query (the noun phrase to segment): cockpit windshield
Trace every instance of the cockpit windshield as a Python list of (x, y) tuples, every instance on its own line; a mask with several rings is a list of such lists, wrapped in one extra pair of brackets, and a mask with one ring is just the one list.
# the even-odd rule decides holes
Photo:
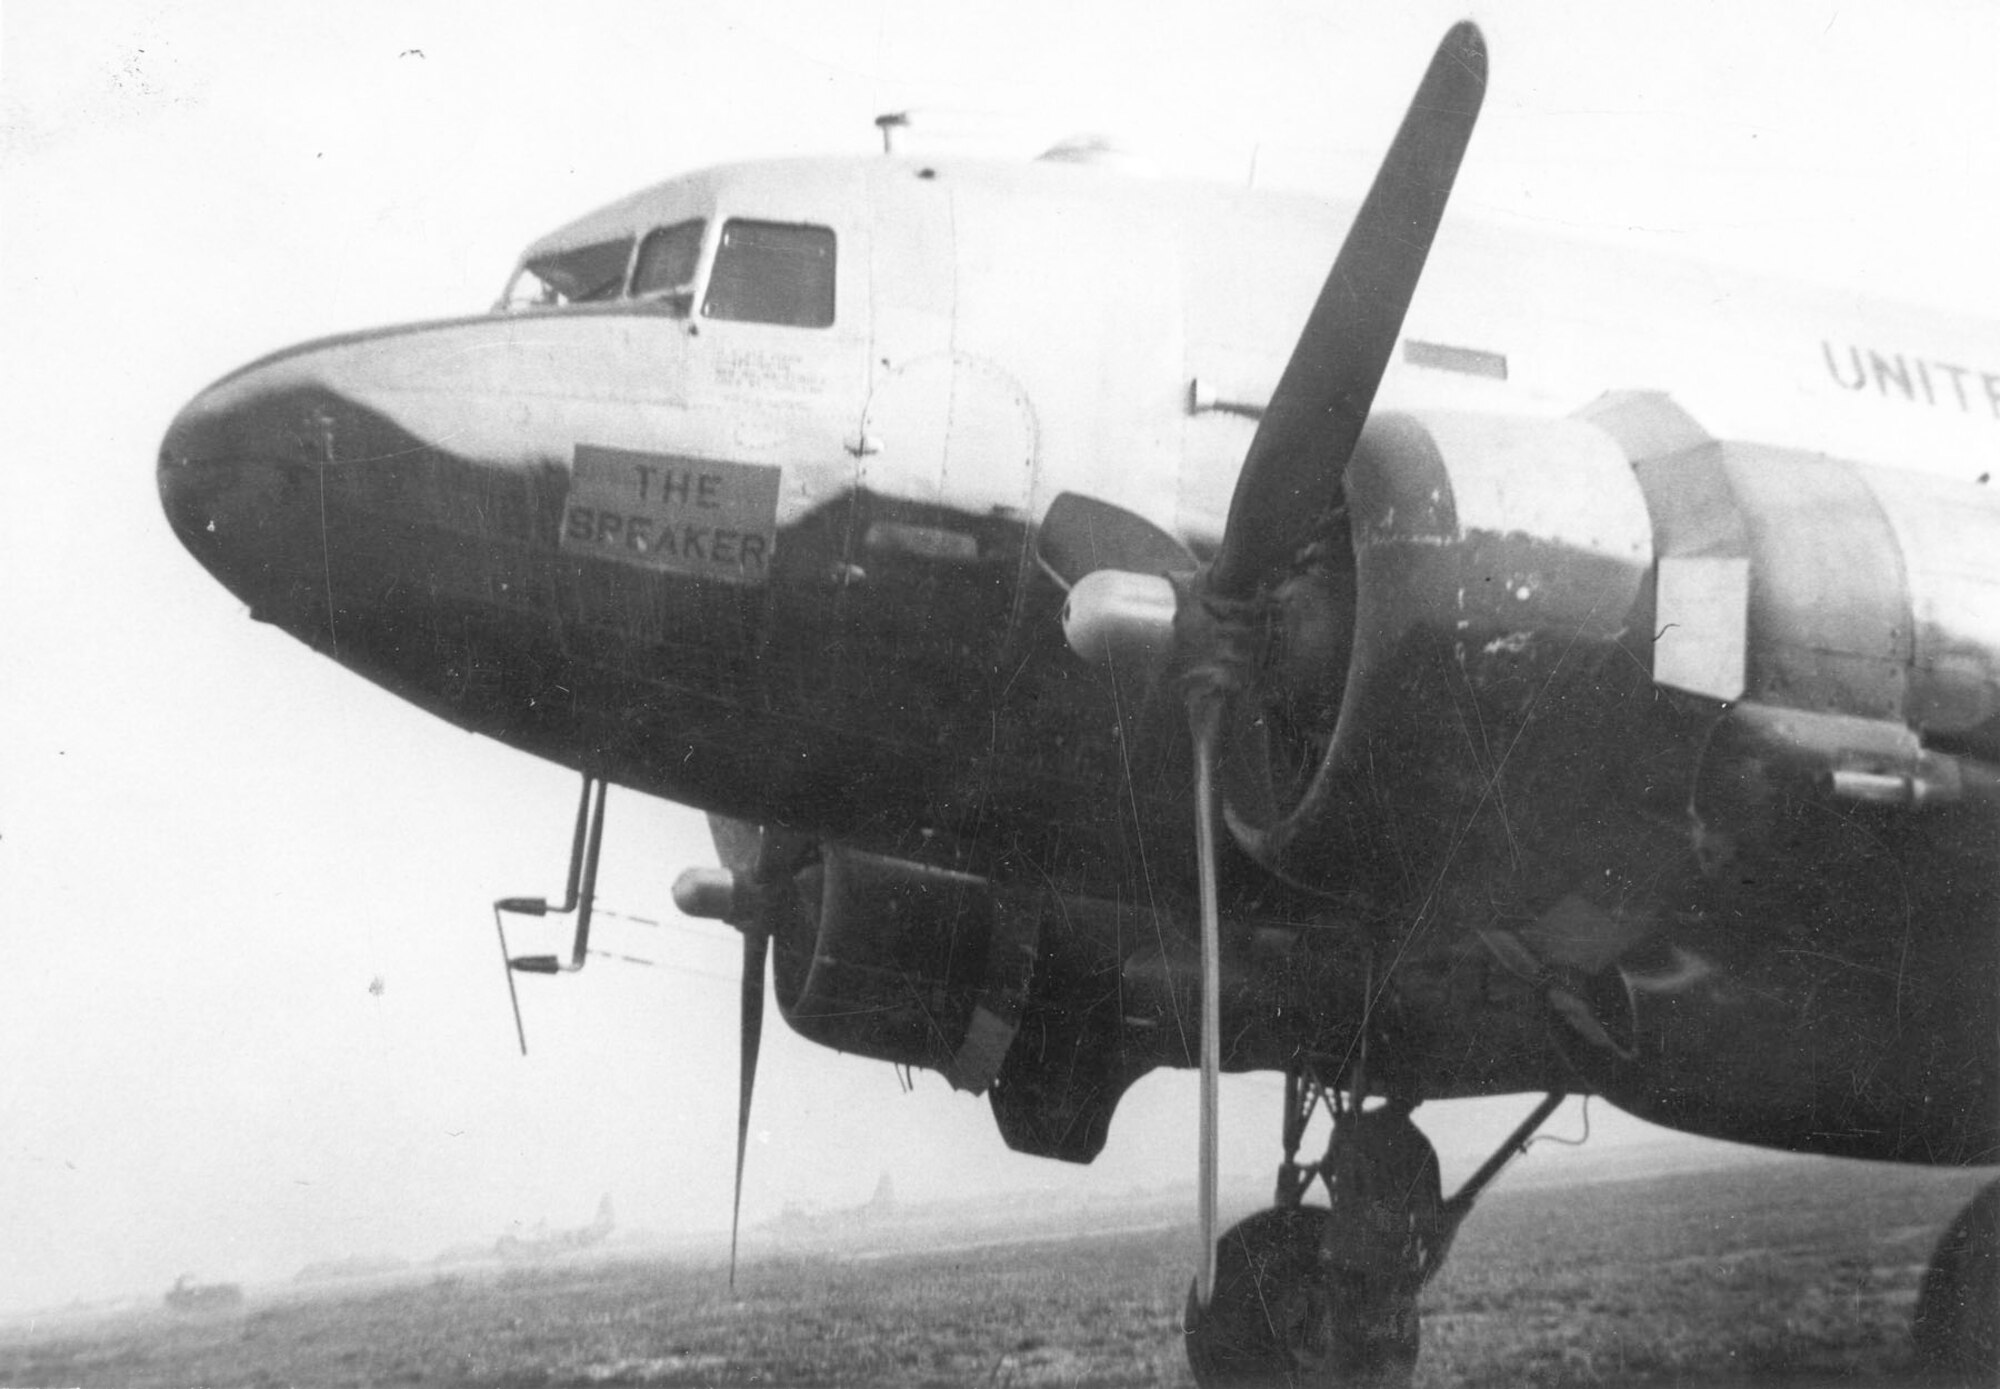
[(634, 268), (630, 293), (634, 297), (663, 303), (677, 316), (686, 316), (691, 306), (704, 224), (699, 220), (692, 220), (650, 231), (640, 244)]
[(836, 236), (831, 227), (731, 218), (723, 223), (703, 290), (696, 284), (703, 268), (704, 219), (692, 219), (653, 227), (641, 235), (629, 234), (531, 255), (520, 267), (497, 308), (512, 311), (634, 300), (678, 318), (691, 313), (699, 288), (704, 318), (803, 328), (826, 328), (835, 321)]
[(822, 329), (833, 323), (835, 307), (835, 233), (827, 227), (731, 219), (724, 225), (702, 311), (709, 318)]
[(557, 252), (528, 261), (519, 271), (502, 300), (501, 308), (512, 310), (617, 299), (623, 291), (635, 239), (629, 236)]

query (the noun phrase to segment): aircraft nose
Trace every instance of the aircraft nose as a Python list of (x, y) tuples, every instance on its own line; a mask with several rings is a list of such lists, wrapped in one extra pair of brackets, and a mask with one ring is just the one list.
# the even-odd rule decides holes
[(350, 636), (375, 619), (391, 626), (409, 619), (414, 594), (483, 604), (494, 582), (495, 554), (519, 564), (523, 547), (554, 547), (560, 525), (566, 448), (525, 432), (536, 421), (525, 387), (546, 384), (546, 356), (519, 350), (513, 321), (481, 319), (388, 327), (309, 341), (273, 353), (226, 376), (191, 399), (170, 424), (158, 448), (156, 483), (165, 517), (186, 550), (257, 617), (327, 650), (358, 650)]
[(248, 600), (259, 575), (258, 554), (268, 540), (271, 517), (257, 514), (257, 475), (268, 466), (247, 448), (245, 404), (226, 398), (236, 393), (212, 388), (193, 399), (173, 421), (161, 443), (155, 477), (167, 521), (184, 547), (230, 589)]
[(183, 546), (260, 618), (282, 621), (319, 589), (307, 581), (322, 565), (321, 512), (324, 456), (315, 454), (311, 408), (302, 408), (297, 389), (254, 367), (205, 390), (188, 403), (170, 425), (160, 445), (155, 478), (165, 517)]
[(216, 503), (226, 494), (235, 471), (221, 448), (217, 429), (199, 397), (175, 419), (162, 442), (157, 462), (156, 479), (164, 513), (180, 542), (199, 557), (214, 543)]

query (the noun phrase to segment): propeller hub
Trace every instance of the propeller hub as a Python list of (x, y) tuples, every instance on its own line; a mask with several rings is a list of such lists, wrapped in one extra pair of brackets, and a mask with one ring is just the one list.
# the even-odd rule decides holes
[(1174, 584), (1164, 576), (1101, 568), (1082, 577), (1070, 591), (1062, 613), (1063, 632), (1071, 650), (1090, 664), (1109, 667), (1159, 666), (1174, 651), (1177, 598)]
[(726, 869), (712, 868), (689, 868), (679, 875), (672, 887), (672, 897), (677, 909), (689, 917), (734, 922), (738, 906), (744, 895), (737, 874)]

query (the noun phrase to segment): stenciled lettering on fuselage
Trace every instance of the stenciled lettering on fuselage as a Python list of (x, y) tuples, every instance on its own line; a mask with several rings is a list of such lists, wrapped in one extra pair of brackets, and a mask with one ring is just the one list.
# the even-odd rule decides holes
[(1850, 392), (1872, 392), (1891, 399), (2000, 420), (2000, 372), (1906, 353), (1882, 351), (1853, 344), (1838, 345), (1823, 338), (1822, 350), (1825, 367), (1837, 385)]
[(791, 399), (808, 398), (824, 394), (826, 390), (825, 374), (800, 354), (765, 349), (721, 348), (711, 355), (716, 386), (728, 392), (749, 392), (761, 399), (771, 396)]
[(694, 577), (749, 584), (764, 584), (775, 549), (777, 509), (782, 469), (773, 466), (698, 459), (578, 444), (561, 537), (563, 551)]

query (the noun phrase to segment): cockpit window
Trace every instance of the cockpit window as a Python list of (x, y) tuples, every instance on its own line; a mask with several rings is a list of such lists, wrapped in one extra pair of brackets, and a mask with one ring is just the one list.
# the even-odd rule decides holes
[(678, 316), (685, 316), (690, 307), (704, 224), (695, 220), (653, 230), (640, 242), (631, 289), (633, 298), (662, 298)]
[(709, 318), (804, 327), (828, 327), (835, 318), (835, 236), (829, 228), (732, 219), (724, 225), (702, 311)]
[(630, 236), (562, 251), (527, 262), (505, 296), (502, 306), (509, 309), (556, 306), (613, 299), (622, 293), (635, 239)]

